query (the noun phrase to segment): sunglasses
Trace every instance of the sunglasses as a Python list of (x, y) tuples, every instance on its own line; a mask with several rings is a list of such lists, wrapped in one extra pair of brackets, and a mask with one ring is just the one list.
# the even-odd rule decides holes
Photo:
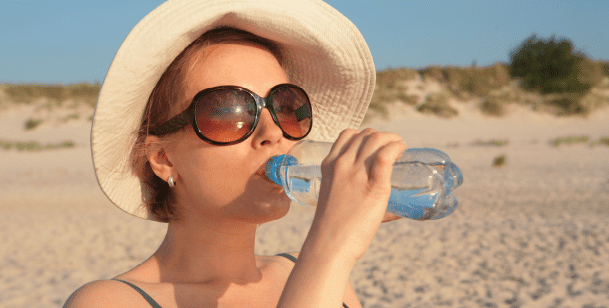
[(160, 135), (177, 131), (190, 123), (200, 139), (215, 145), (228, 145), (238, 143), (248, 138), (254, 131), (261, 116), (262, 109), (266, 107), (269, 111), (276, 125), (280, 127), (284, 137), (290, 140), (301, 140), (309, 134), (312, 126), (312, 111), (310, 101), (305, 91), (296, 85), (288, 84), (281, 84), (272, 88), (267, 98), (262, 98), (248, 89), (235, 86), (223, 86), (205, 89), (196, 94), (190, 106), (182, 113), (174, 117), (151, 132), (154, 135)]

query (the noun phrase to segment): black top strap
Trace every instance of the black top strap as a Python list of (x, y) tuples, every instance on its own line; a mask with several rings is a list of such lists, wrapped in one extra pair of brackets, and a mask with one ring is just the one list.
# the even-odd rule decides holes
[[(281, 256), (286, 258), (294, 262), (295, 264), (297, 260), (298, 259), (293, 256), (289, 254), (285, 253), (281, 253), (276, 255), (277, 256)], [(348, 306), (344, 303), (343, 302), (343, 307), (348, 308)]]
[(132, 287), (133, 288), (144, 297), (149, 304), (154, 308), (163, 308), (146, 293), (141, 289), (135, 285), (126, 281), (117, 279), (111, 279), (114, 280), (119, 281), (124, 283)]

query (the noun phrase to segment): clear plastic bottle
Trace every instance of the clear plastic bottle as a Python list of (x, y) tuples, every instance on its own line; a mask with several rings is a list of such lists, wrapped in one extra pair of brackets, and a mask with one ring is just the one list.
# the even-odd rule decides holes
[[(391, 194), (388, 204), (387, 211), (396, 215), (416, 220), (430, 220), (443, 218), (451, 214), (459, 204), (452, 191), (463, 183), (463, 175), (458, 167), (450, 161), (449, 157), (441, 151), (429, 148), (413, 148), (405, 151), (401, 157), (395, 162), (391, 180), (392, 186)], [(322, 178), (321, 171), (321, 163), (329, 153), (333, 143), (304, 140), (294, 145), (287, 154), (273, 157), (269, 161), (266, 166), (266, 175), (273, 181), (282, 186), (287, 195), (295, 202), (305, 205), (317, 205), (319, 190)]]

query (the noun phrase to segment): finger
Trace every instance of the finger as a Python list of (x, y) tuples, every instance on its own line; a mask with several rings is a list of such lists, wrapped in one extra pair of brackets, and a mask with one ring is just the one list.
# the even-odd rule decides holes
[(359, 131), (350, 129), (344, 129), (339, 135), (339, 136), (332, 146), (329, 155), (328, 153), (328, 158), (335, 158), (339, 156), (345, 144), (347, 144), (355, 135), (359, 133)]
[(390, 185), (390, 181), (394, 163), (403, 153), (407, 148), (406, 143), (400, 140), (391, 142), (379, 149), (373, 159), (372, 165), (369, 174), (369, 183), (377, 183), (382, 186)]
[(341, 154), (346, 160), (352, 164), (354, 163), (367, 140), (370, 136), (376, 134), (377, 132), (375, 129), (367, 128), (356, 135), (352, 137), (349, 143), (345, 144), (345, 145)]
[(355, 163), (357, 164), (361, 163), (367, 165), (369, 171), (371, 164), (371, 160), (370, 158), (374, 157), (376, 152), (385, 145), (391, 142), (396, 141), (401, 141), (402, 139), (398, 134), (385, 132), (376, 132), (365, 137), (365, 142), (361, 146), (361, 147), (358, 151)]
[(363, 139), (368, 135), (377, 132), (373, 129), (369, 128), (362, 131), (352, 130), (346, 130), (342, 132), (337, 140), (334, 144), (331, 150), (331, 154), (327, 157), (333, 161), (339, 157), (342, 157), (343, 162), (350, 164), (354, 161)]
[(387, 212), (386, 212), (382, 220), (382, 223), (388, 222), (400, 219), (403, 217)]

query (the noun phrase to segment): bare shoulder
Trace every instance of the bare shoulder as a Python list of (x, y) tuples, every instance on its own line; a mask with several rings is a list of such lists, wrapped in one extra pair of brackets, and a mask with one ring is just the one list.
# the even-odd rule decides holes
[(86, 308), (109, 307), (149, 307), (143, 297), (137, 293), (134, 289), (120, 281), (110, 280), (99, 280), (85, 284), (70, 295), (62, 308)]
[[(350, 282), (349, 282), (345, 291), (344, 299), (344, 303), (350, 308), (362, 308), (361, 304)], [(295, 263), (287, 258), (282, 256), (274, 256), (279, 259), (277, 261), (284, 265), (283, 266), (291, 271), (294, 267)], [(298, 259), (299, 255), (299, 252), (290, 252), (286, 253)]]

